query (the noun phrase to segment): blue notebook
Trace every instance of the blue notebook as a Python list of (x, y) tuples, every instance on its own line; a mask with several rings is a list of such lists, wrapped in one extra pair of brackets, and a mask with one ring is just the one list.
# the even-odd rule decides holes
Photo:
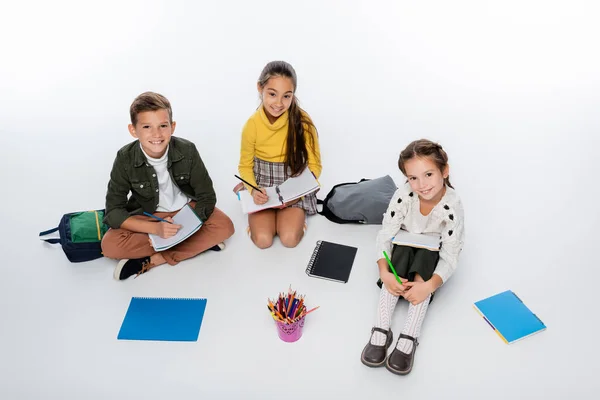
[(118, 340), (181, 341), (197, 341), (207, 301), (206, 299), (158, 298), (147, 298), (133, 297), (130, 303), (118, 335)]
[(509, 344), (544, 330), (547, 329), (545, 325), (521, 300), (514, 292), (508, 290), (474, 303), (474, 307), (484, 319), (495, 331), (505, 343)]

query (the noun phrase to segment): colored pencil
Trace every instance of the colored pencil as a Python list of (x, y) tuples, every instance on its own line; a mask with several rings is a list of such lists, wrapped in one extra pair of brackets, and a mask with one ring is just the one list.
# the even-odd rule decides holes
[(273, 319), (278, 322), (286, 324), (291, 324), (297, 322), (308, 314), (319, 308), (320, 306), (315, 307), (307, 311), (304, 301), (306, 296), (297, 293), (297, 291), (292, 291), (291, 285), (287, 293), (279, 293), (277, 298), (272, 301), (269, 297), (267, 300), (267, 307)]
[(383, 253), (392, 271), (395, 276), (397, 281), (402, 285), (403, 284), (401, 280), (393, 266), (386, 252), (384, 250)]

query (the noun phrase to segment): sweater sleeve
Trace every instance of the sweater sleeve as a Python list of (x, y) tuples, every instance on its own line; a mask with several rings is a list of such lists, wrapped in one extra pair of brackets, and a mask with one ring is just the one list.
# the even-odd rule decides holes
[[(305, 129), (305, 140), (308, 152), (308, 167), (315, 176), (318, 179), (322, 171), (322, 167), (320, 149), (318, 134), (314, 128), (310, 127), (311, 128)], [(312, 137), (313, 140), (311, 140), (311, 135)]]
[(434, 273), (438, 275), (444, 284), (449, 279), (456, 269), (458, 263), (458, 259), (464, 243), (464, 219), (462, 210), (462, 206), (458, 203), (453, 207), (444, 204), (442, 212), (444, 220), (444, 227), (442, 231), (442, 243), (439, 256), (440, 257)]
[(408, 206), (409, 202), (407, 198), (412, 193), (408, 194), (401, 188), (396, 190), (391, 199), (382, 221), (382, 227), (377, 235), (376, 242), (376, 261), (384, 257), (383, 252), (384, 250), (391, 258), (392, 239), (400, 229), (402, 224), (408, 213)]
[[(241, 178), (242, 178), (253, 185), (258, 187), (254, 174), (254, 169), (253, 171), (254, 164), (255, 150), (257, 131), (255, 123), (250, 118), (244, 126), (242, 132), (240, 158), (238, 168)], [(253, 189), (245, 184), (247, 190), (251, 191)]]

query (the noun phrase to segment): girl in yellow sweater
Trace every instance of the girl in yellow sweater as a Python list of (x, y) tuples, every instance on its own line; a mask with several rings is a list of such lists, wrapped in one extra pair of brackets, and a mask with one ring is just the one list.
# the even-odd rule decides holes
[[(270, 187), (280, 184), (290, 177), (298, 175), (307, 167), (318, 180), (322, 169), (317, 131), (308, 114), (301, 109), (296, 98), (297, 78), (293, 67), (285, 61), (274, 61), (267, 64), (262, 71), (257, 83), (261, 104), (258, 109), (248, 120), (243, 128), (241, 142), (241, 151), (238, 169), (241, 177), (246, 181), (259, 188)], [(248, 215), (250, 237), (259, 248), (267, 248), (271, 246), (275, 235), (279, 236), (283, 245), (287, 247), (295, 247), (304, 235), (306, 216), (315, 214), (317, 210), (316, 192), (297, 200), (293, 201), (278, 209), (267, 209)], [(265, 190), (258, 191), (245, 184), (256, 204), (264, 204), (268, 199)]]

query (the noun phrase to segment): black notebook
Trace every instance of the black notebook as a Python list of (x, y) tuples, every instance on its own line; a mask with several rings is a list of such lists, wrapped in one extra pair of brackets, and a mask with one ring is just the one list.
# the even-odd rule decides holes
[(325, 241), (318, 241), (308, 265), (306, 272), (309, 276), (314, 277), (331, 280), (344, 283), (348, 282), (355, 257), (358, 249), (354, 247), (344, 245)]

